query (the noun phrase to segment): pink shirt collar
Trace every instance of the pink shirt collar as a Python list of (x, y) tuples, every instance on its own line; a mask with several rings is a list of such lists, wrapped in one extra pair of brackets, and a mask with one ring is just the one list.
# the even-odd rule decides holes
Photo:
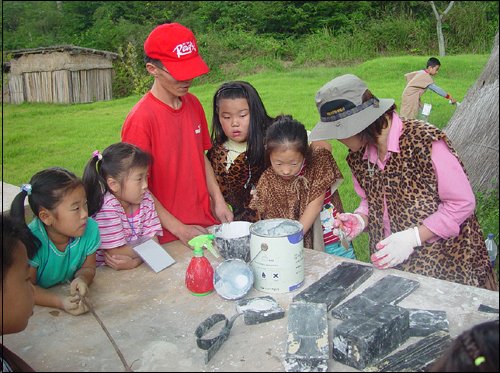
[[(393, 111), (392, 123), (389, 132), (387, 142), (387, 147), (388, 151), (386, 156), (383, 162), (384, 166), (391, 153), (395, 152), (400, 153), (399, 140), (403, 126), (401, 118)], [(370, 163), (377, 163), (377, 148), (373, 145), (369, 145), (366, 149), (364, 154), (363, 159), (367, 159), (370, 154)]]

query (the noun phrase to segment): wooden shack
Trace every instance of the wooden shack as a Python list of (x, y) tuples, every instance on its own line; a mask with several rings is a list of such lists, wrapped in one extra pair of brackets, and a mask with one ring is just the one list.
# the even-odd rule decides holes
[(19, 104), (25, 101), (30, 102), (77, 103), (87, 103), (97, 101), (106, 101), (112, 99), (112, 80), (114, 73), (112, 61), (119, 58), (119, 54), (110, 52), (68, 45), (44, 47), (30, 49), (4, 51), (4, 72), (8, 72), (8, 101), (12, 104)]

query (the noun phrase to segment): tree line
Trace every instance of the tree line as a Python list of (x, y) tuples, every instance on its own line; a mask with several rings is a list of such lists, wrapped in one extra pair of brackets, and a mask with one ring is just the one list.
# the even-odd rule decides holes
[[(142, 92), (148, 84), (148, 76), (143, 74), (143, 42), (153, 28), (162, 23), (177, 22), (191, 29), (197, 37), (201, 54), (211, 68), (211, 74), (198, 81), (229, 79), (243, 73), (249, 73), (258, 68), (278, 68), (285, 65), (349, 64), (381, 56), (412, 54), (438, 54), (438, 39), (436, 29), (436, 20), (430, 1), (152, 1), (2, 1), (3, 51), (66, 44), (121, 53), (122, 58), (116, 67), (116, 93), (121, 96)], [(442, 27), (447, 54), (489, 53), (499, 24), (499, 1), (457, 1), (442, 20)], [(450, 1), (433, 1), (437, 11), (443, 13)]]

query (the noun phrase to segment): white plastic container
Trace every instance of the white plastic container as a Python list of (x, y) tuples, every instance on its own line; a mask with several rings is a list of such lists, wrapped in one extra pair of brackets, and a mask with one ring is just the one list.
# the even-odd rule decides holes
[(485, 241), (489, 256), (489, 257), (493, 265), (497, 255), (497, 253), (498, 249), (496, 244), (494, 241), (494, 234), (489, 233), (491, 234), (488, 235), (488, 239)]
[(304, 262), (303, 227), (301, 223), (297, 221), (289, 219), (269, 219), (253, 223), (250, 228), (250, 247), (251, 265), (254, 275), (254, 287), (256, 290), (268, 293), (286, 293), (300, 288), (304, 282)]
[(223, 223), (214, 228), (213, 233), (215, 237), (214, 241), (220, 255), (225, 259), (240, 259), (248, 263), (250, 260), (250, 248), (249, 244), (250, 232), (250, 227), (252, 223), (244, 221), (232, 221), (234, 222)]

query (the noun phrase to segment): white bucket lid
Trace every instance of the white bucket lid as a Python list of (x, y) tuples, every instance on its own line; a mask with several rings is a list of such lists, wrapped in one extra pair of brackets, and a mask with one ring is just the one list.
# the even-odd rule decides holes
[(257, 222), (252, 224), (250, 228), (250, 233), (257, 236), (264, 237), (285, 237), (293, 235), (303, 230), (303, 225), (298, 221), (290, 219), (277, 218), (273, 219), (261, 220)]

